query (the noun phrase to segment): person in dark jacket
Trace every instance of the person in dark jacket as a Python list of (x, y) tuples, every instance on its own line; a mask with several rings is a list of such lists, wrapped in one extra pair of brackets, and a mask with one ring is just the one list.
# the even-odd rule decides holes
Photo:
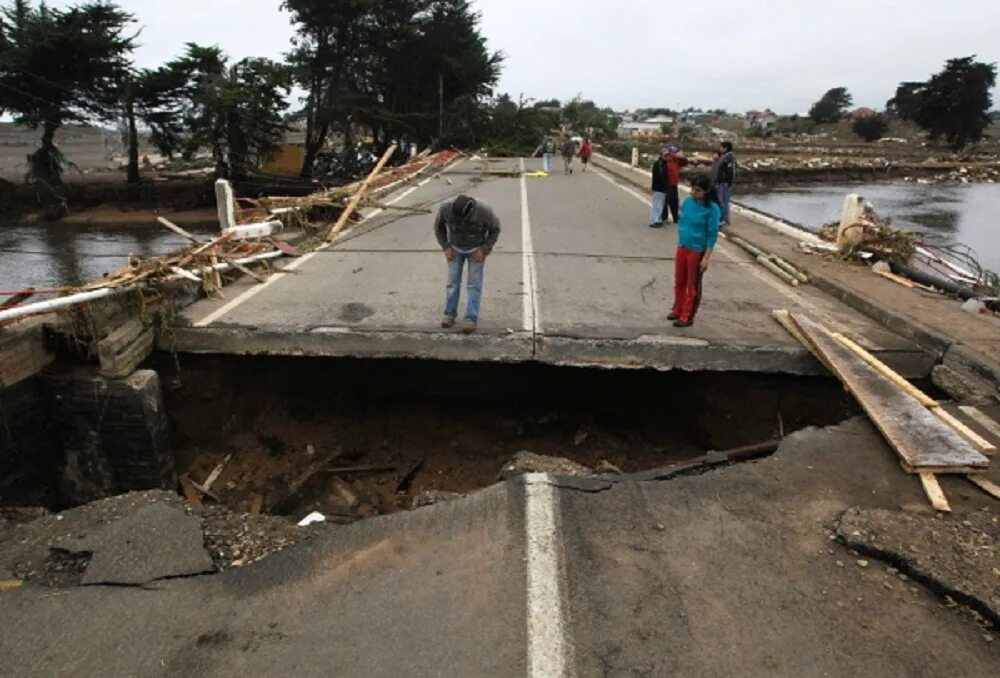
[(679, 186), (681, 178), (681, 169), (688, 164), (688, 160), (677, 146), (672, 145), (667, 148), (667, 154), (665, 165), (667, 184), (665, 205), (662, 211), (661, 220), (665, 222), (669, 220), (668, 216), (672, 217), (673, 223), (678, 223), (679, 217)]
[(721, 218), (720, 227), (726, 227), (730, 222), (730, 205), (736, 170), (736, 161), (731, 141), (723, 141), (720, 145), (717, 159), (713, 165), (711, 172), (711, 176), (721, 210)]
[(652, 181), (651, 180), (652, 202), (649, 223), (650, 228), (659, 228), (663, 226), (664, 213), (668, 188), (668, 182), (666, 165), (668, 156), (668, 148), (663, 148), (660, 156), (653, 165), (651, 169)]
[(463, 333), (470, 334), (476, 330), (480, 310), (485, 261), (495, 246), (501, 230), (501, 224), (491, 208), (466, 195), (460, 195), (453, 200), (440, 206), (434, 226), (436, 238), (448, 261), (448, 275), (444, 316), (440, 325), (445, 328), (453, 328), (457, 314), (464, 266), (468, 263), (466, 314), (462, 329)]

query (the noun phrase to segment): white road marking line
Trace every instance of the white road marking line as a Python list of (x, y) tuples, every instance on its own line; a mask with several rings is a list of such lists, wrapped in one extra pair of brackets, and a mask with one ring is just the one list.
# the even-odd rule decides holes
[(567, 675), (567, 649), (559, 558), (558, 523), (558, 497), (550, 476), (545, 473), (530, 473), (525, 476), (525, 512), (527, 583), (527, 673), (529, 678), (560, 678)]
[(538, 302), (537, 285), (538, 278), (533, 250), (526, 178), (523, 175), (525, 171), (525, 165), (523, 157), (520, 161), (520, 170), (522, 175), (520, 179), (522, 242), (522, 283), (523, 287), (522, 322), (523, 330), (538, 334), (542, 333), (541, 315)]
[(959, 406), (959, 409), (995, 436), (1000, 437), (1000, 425), (989, 416), (974, 406)]
[[(287, 275), (278, 271), (264, 282), (253, 286), (203, 318), (194, 323), (194, 327), (205, 327), (214, 322), (261, 292), (266, 288)], [(329, 248), (333, 243), (324, 243), (311, 252), (298, 258), (281, 270), (293, 271), (303, 265), (317, 254)], [(404, 191), (386, 202), (387, 205), (394, 205), (430, 181), (434, 177), (428, 177), (416, 185)], [(384, 212), (385, 208), (377, 208), (366, 215), (354, 227), (360, 226), (368, 220), (376, 217)], [(452, 167), (461, 164), (462, 160), (455, 163)]]

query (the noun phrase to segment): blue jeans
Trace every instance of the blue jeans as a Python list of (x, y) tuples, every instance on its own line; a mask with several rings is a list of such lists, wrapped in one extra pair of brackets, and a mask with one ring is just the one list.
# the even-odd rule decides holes
[(553, 153), (543, 153), (543, 168), (546, 173), (551, 173), (552, 167)]
[(730, 224), (730, 205), (732, 194), (732, 185), (721, 183), (716, 185), (716, 190), (721, 210), (721, 223)]
[(663, 222), (663, 212), (666, 201), (666, 193), (654, 191), (652, 194), (652, 207), (651, 207), (649, 223), (652, 224), (659, 224)]
[(472, 259), (472, 255), (454, 251), (454, 258), (448, 262), (448, 278), (446, 290), (445, 316), (452, 318), (457, 316), (463, 272), (463, 267), (468, 263), (467, 290), (466, 320), (477, 321), (479, 316), (485, 263), (477, 263)]

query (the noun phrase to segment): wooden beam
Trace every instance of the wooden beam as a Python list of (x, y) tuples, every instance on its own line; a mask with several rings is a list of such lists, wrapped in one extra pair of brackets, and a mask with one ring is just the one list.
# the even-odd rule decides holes
[(992, 453), (996, 450), (995, 446), (944, 409), (938, 402), (927, 395), (866, 350), (842, 334), (833, 332), (833, 337), (895, 384), (899, 388), (929, 409), (939, 418), (968, 440), (985, 452)]
[(951, 512), (951, 507), (934, 473), (921, 471), (919, 475), (924, 491), (928, 499), (935, 510), (942, 512)]
[(1000, 501), (1000, 486), (999, 486), (981, 475), (971, 474), (966, 476), (967, 479), (988, 494), (989, 494)]
[(163, 217), (157, 217), (157, 222), (173, 232), (187, 239), (196, 244), (200, 244), (201, 240), (184, 229), (180, 227)]
[(825, 328), (801, 314), (790, 314), (794, 321), (862, 406), (874, 424), (908, 467), (923, 471), (930, 467), (937, 469), (984, 469), (990, 461), (953, 429), (942, 421), (918, 401), (900, 389), (896, 384), (838, 340)]
[(371, 184), (387, 163), (397, 148), (394, 143), (385, 152), (371, 172), (358, 188), (336, 222), (330, 230), (326, 238), (330, 242), (334, 241), (349, 219), (367, 192)]

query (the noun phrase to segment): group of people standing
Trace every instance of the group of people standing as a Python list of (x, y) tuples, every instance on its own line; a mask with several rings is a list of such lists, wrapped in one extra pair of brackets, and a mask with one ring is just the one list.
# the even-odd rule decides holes
[(674, 303), (668, 318), (678, 327), (690, 327), (693, 323), (701, 302), (703, 277), (707, 269), (721, 229), (729, 225), (732, 188), (736, 171), (736, 162), (732, 143), (724, 140), (719, 147), (710, 173), (697, 175), (691, 182), (691, 195), (679, 206), (679, 187), (682, 168), (689, 163), (676, 145), (665, 147), (652, 167), (650, 227), (659, 228), (671, 221), (678, 224), (678, 241), (675, 258)]
[[(689, 163), (678, 147), (673, 145), (664, 148), (652, 168), (652, 207), (649, 226), (657, 228), (671, 222), (678, 224), (674, 279), (674, 302), (667, 319), (677, 327), (691, 327), (701, 302), (703, 277), (709, 266), (721, 228), (728, 226), (730, 217), (730, 202), (736, 171), (736, 162), (731, 142), (723, 141), (710, 172), (699, 174), (690, 181), (691, 194), (681, 205), (679, 199), (681, 169)], [(464, 267), (468, 267), (466, 312), (461, 331), (468, 333), (476, 331), (480, 305), (485, 261), (497, 242), (501, 229), (500, 221), (489, 207), (466, 195), (461, 195), (440, 207), (435, 222), (435, 234), (448, 262), (445, 308), (441, 326), (448, 329), (455, 326)], [(585, 172), (593, 152), (589, 139), (584, 139), (578, 150), (575, 140), (567, 136), (560, 147), (567, 175), (572, 173), (572, 162), (577, 154), (581, 157)], [(545, 137), (540, 147), (546, 173), (550, 172), (556, 147), (555, 138)]]
[[(564, 161), (564, 173), (573, 174), (573, 160), (579, 154), (583, 167), (582, 171), (586, 171), (593, 153), (593, 149), (589, 137), (583, 137), (578, 147), (576, 142), (570, 135), (565, 135), (557, 147)], [(543, 140), (538, 150), (541, 152), (543, 160), (543, 170), (547, 173), (552, 173), (552, 164), (557, 145), (555, 138), (547, 135)]]

